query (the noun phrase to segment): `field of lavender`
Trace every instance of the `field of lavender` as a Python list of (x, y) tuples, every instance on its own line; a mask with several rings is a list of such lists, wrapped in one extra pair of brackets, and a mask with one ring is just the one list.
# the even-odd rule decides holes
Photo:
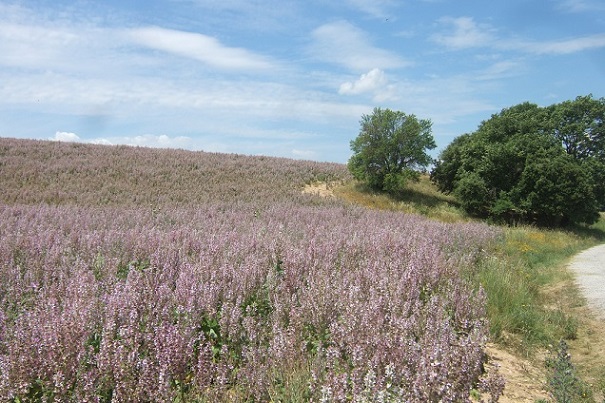
[(348, 181), (344, 165), (193, 152), (0, 139), (0, 401), (42, 401), (135, 402), (146, 401), (257, 401), (391, 402), (468, 401), (472, 389), (486, 389), (496, 401), (503, 386), (499, 376), (483, 377), (484, 348), (489, 333), (483, 291), (473, 289), (461, 273), (482, 262), (501, 233), (483, 224), (444, 224), (413, 215), (364, 209), (300, 192), (311, 181)]

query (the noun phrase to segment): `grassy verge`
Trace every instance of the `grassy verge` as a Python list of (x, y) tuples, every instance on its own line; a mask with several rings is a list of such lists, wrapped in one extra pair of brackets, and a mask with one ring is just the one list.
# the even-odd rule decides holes
[[(577, 337), (578, 322), (569, 309), (582, 304), (578, 291), (572, 284), (572, 276), (565, 267), (565, 261), (580, 251), (604, 241), (604, 231), (588, 231), (582, 228), (573, 230), (547, 230), (530, 227), (504, 228), (505, 235), (503, 241), (496, 249), (493, 257), (485, 262), (473, 274), (473, 280), (486, 290), (488, 297), (488, 314), (490, 319), (492, 336), (500, 343), (514, 347), (518, 351), (528, 354), (536, 346), (544, 347), (561, 339), (572, 340)], [(603, 225), (603, 219), (598, 225), (595, 229)]]
[(452, 196), (440, 193), (430, 181), (428, 175), (423, 175), (418, 182), (410, 182), (405, 190), (395, 197), (382, 192), (376, 192), (360, 182), (350, 182), (335, 188), (334, 193), (339, 197), (352, 203), (375, 209), (398, 211), (414, 214), (419, 214), (427, 217), (445, 222), (456, 222), (469, 221), (470, 219)]

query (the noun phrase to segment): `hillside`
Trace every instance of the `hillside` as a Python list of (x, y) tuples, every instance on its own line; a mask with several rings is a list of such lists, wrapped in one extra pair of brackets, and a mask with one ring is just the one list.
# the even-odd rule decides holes
[(0, 181), (2, 188), (0, 204), (36, 204), (92, 206), (120, 206), (127, 207), (150, 206), (188, 207), (218, 203), (239, 204), (243, 203), (268, 204), (285, 201), (306, 203), (299, 190), (307, 183), (315, 181), (338, 181), (350, 178), (346, 168), (341, 164), (322, 163), (275, 158), (199, 152), (180, 150), (82, 144), (0, 138)]
[(0, 399), (4, 401), (73, 400), (122, 401), (289, 401), (371, 399), (402, 401), (464, 401), (477, 387), (497, 398), (503, 385), (496, 372), (482, 381), (487, 334), (485, 295), (467, 282), (461, 272), (481, 263), (500, 236), (500, 231), (482, 224), (444, 224), (413, 215), (363, 209), (337, 200), (302, 193), (304, 186), (315, 181), (347, 181), (348, 175), (343, 165), (193, 152), (0, 139), (0, 353)]

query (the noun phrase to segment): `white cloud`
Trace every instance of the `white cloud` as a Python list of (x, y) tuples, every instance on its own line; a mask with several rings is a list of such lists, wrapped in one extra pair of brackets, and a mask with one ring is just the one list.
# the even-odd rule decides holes
[(158, 135), (146, 134), (132, 137), (120, 137), (111, 139), (117, 144), (124, 144), (134, 146), (161, 148), (181, 148), (186, 146), (191, 140), (189, 137), (182, 136), (172, 137), (165, 135)]
[(113, 143), (112, 142), (108, 140), (103, 138), (98, 138), (100, 139), (94, 139), (88, 142), (92, 144), (103, 145), (113, 145)]
[(341, 65), (355, 71), (367, 71), (373, 68), (388, 69), (408, 66), (410, 63), (395, 53), (373, 46), (366, 33), (348, 22), (344, 21), (338, 21), (320, 26), (312, 32), (313, 43), (310, 48), (311, 55), (322, 61)]
[(564, 55), (583, 51), (593, 49), (605, 47), (605, 34), (598, 34), (596, 35), (557, 41), (531, 42), (526, 42), (522, 41), (509, 43), (505, 46), (515, 49), (539, 55), (543, 54)]
[(77, 142), (81, 141), (80, 137), (76, 134), (75, 133), (67, 132), (57, 131), (54, 137), (49, 140), (64, 142)]
[(346, 82), (341, 84), (338, 92), (342, 95), (355, 95), (369, 93), (373, 94), (373, 101), (378, 102), (397, 100), (395, 85), (390, 84), (385, 74), (382, 70), (375, 68), (364, 74), (362, 74), (358, 80)]
[(522, 62), (511, 60), (505, 60), (496, 62), (491, 65), (481, 73), (477, 74), (476, 78), (480, 80), (490, 80), (499, 79), (503, 78), (510, 77), (520, 74), (525, 68)]
[(203, 34), (167, 29), (159, 27), (132, 28), (128, 34), (135, 43), (150, 48), (197, 60), (214, 67), (229, 69), (250, 70), (261, 70), (275, 67), (268, 59), (242, 48), (230, 47), (224, 45), (214, 38)]
[[(113, 81), (102, 79), (72, 77), (54, 74), (3, 74), (0, 70), (0, 106), (14, 104), (29, 104), (39, 112), (67, 115), (75, 113), (80, 116), (78, 123), (83, 124), (80, 117), (102, 107), (108, 126), (130, 121), (134, 124), (145, 127), (144, 132), (153, 132), (154, 128), (168, 134), (172, 129), (168, 122), (178, 120), (182, 130), (190, 132), (214, 132), (214, 122), (220, 122), (232, 124), (242, 129), (241, 122), (260, 121), (267, 118), (272, 121), (289, 119), (339, 122), (343, 119), (355, 119), (366, 111), (363, 106), (344, 103), (333, 94), (277, 83), (249, 80), (244, 83), (220, 79), (192, 79), (170, 80), (159, 77), (126, 77)], [(159, 122), (150, 129), (148, 122)]]
[(67, 142), (76, 142), (93, 144), (108, 145), (122, 144), (123, 145), (147, 147), (164, 148), (184, 148), (191, 142), (191, 138), (183, 136), (179, 136), (171, 137), (167, 135), (155, 135), (149, 134), (126, 137), (97, 138), (90, 140), (81, 139), (76, 133), (57, 131), (54, 136), (48, 140)]
[(439, 19), (440, 23), (453, 27), (453, 32), (436, 34), (431, 37), (433, 41), (453, 50), (459, 50), (471, 48), (490, 46), (498, 50), (519, 51), (532, 54), (541, 55), (545, 54), (560, 55), (569, 54), (587, 50), (605, 47), (605, 34), (601, 34), (561, 40), (543, 41), (532, 41), (519, 38), (505, 39), (496, 37), (494, 29), (488, 25), (476, 23), (471, 17), (464, 17), (456, 18), (447, 17)]
[(87, 20), (82, 21), (78, 20), (70, 21), (69, 16), (63, 15), (54, 18), (18, 7), (5, 7), (0, 4), (0, 54), (0, 67), (4, 66), (15, 67), (23, 70), (67, 73), (82, 77), (90, 75), (115, 77), (125, 71), (132, 71), (136, 64), (150, 66), (150, 59), (141, 53), (135, 53), (132, 48), (132, 43), (124, 35), (124, 31), (99, 26)]
[(461, 17), (457, 18), (447, 17), (443, 17), (437, 21), (449, 27), (453, 28), (452, 32), (436, 34), (431, 37), (433, 41), (452, 49), (462, 49), (485, 46), (493, 42), (494, 38), (492, 28), (485, 24), (477, 24), (472, 17)]
[(4, 65), (22, 67), (36, 67), (43, 64), (50, 68), (49, 63), (54, 64), (56, 60), (60, 58), (61, 50), (67, 46), (74, 40), (75, 36), (68, 32), (57, 30), (50, 30), (43, 27), (26, 26), (12, 23), (0, 22), (0, 63)]
[(383, 71), (377, 68), (375, 68), (365, 74), (362, 74), (359, 79), (353, 82), (346, 82), (341, 85), (339, 91), (340, 94), (354, 95), (369, 92), (373, 92), (385, 86), (388, 81)]

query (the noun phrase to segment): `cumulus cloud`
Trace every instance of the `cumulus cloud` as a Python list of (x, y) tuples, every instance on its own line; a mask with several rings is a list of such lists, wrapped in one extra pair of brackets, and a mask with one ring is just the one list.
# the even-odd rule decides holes
[(98, 138), (87, 140), (80, 138), (76, 133), (57, 131), (54, 137), (48, 139), (51, 140), (65, 142), (76, 142), (92, 144), (107, 145), (114, 145), (119, 144), (124, 145), (145, 147), (164, 148), (185, 148), (191, 142), (191, 138), (184, 136), (178, 136), (172, 137), (164, 134), (158, 135), (146, 134), (142, 135), (118, 137)]
[(230, 47), (224, 45), (215, 38), (203, 34), (167, 29), (159, 27), (145, 27), (132, 29), (127, 33), (135, 43), (150, 48), (197, 60), (214, 67), (229, 69), (258, 70), (268, 69), (274, 66), (264, 57), (242, 48)]
[(146, 134), (130, 137), (117, 138), (113, 140), (120, 144), (125, 144), (135, 146), (162, 148), (179, 148), (184, 146), (191, 140), (189, 137), (183, 136), (171, 137), (167, 135), (158, 135)]
[(342, 84), (339, 89), (339, 94), (352, 94), (352, 95), (370, 92), (373, 92), (385, 86), (388, 81), (383, 71), (377, 68), (375, 68), (365, 74), (362, 74), (359, 79), (353, 82), (346, 82)]
[(312, 32), (312, 42), (309, 51), (313, 57), (322, 61), (341, 65), (356, 71), (367, 71), (376, 67), (383, 69), (404, 67), (409, 65), (410, 63), (394, 53), (374, 46), (365, 32), (346, 21), (338, 21), (320, 26)]
[(57, 131), (54, 137), (50, 138), (50, 139), (54, 141), (69, 142), (77, 142), (81, 141), (80, 137), (76, 134), (75, 133), (67, 132)]
[(377, 68), (375, 68), (366, 73), (361, 75), (359, 79), (355, 81), (346, 82), (340, 85), (339, 94), (344, 95), (355, 95), (369, 93), (373, 95), (373, 100), (379, 102), (396, 99), (395, 92), (395, 86), (388, 83), (388, 79), (383, 71)]
[(91, 144), (104, 145), (113, 145), (113, 143), (108, 140), (103, 138), (98, 138), (100, 139), (94, 139), (90, 141)]

